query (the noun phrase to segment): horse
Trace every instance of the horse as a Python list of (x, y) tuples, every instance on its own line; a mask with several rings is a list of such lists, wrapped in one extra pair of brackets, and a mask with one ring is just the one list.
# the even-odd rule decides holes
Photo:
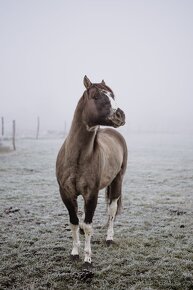
[[(125, 125), (125, 114), (116, 104), (114, 94), (110, 87), (108, 87), (103, 79), (101, 83), (92, 83), (86, 75), (83, 82), (86, 89), (79, 101), (75, 110), (70, 130), (58, 154), (56, 164), (56, 175), (62, 200), (68, 211), (73, 243), (71, 254), (73, 260), (79, 259), (80, 242), (79, 237), (79, 232), (83, 232), (85, 236), (84, 259), (84, 265), (90, 266), (92, 264), (91, 255), (91, 237), (93, 233), (92, 221), (97, 204), (99, 190), (106, 188), (106, 197), (108, 209), (108, 226), (106, 240), (108, 246), (113, 243), (114, 231), (113, 227), (115, 218), (121, 207), (122, 183), (127, 164), (127, 146), (124, 137), (117, 131), (109, 127), (116, 128)], [(82, 194), (84, 205), (83, 221), (80, 222), (78, 216), (78, 206), (77, 197)], [(109, 126), (101, 129), (100, 126)]]

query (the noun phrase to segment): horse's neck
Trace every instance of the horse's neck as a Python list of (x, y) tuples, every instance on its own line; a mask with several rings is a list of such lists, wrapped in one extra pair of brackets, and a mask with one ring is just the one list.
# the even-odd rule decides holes
[(94, 128), (92, 129), (94, 130), (89, 131), (86, 125), (82, 120), (82, 110), (80, 110), (76, 109), (70, 130), (66, 141), (67, 150), (70, 159), (74, 159), (74, 161), (78, 158), (80, 162), (80, 159), (84, 160), (88, 158), (92, 155), (94, 148), (94, 144), (97, 132), (98, 127)]

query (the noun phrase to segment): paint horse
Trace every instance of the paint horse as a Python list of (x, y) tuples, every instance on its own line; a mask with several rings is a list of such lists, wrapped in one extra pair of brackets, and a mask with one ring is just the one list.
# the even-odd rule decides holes
[[(106, 197), (108, 205), (108, 225), (106, 241), (108, 246), (112, 243), (114, 234), (113, 226), (115, 217), (121, 206), (122, 183), (127, 164), (127, 148), (126, 143), (122, 135), (112, 128), (105, 128), (101, 129), (99, 125), (108, 126), (116, 128), (125, 124), (125, 114), (115, 103), (113, 91), (106, 85), (104, 81), (100, 83), (92, 83), (85, 75), (84, 80), (85, 90), (77, 105), (69, 133), (58, 154), (56, 165), (56, 173), (61, 197), (68, 211), (72, 233), (73, 245), (71, 256), (74, 259), (78, 259), (80, 246), (79, 235), (79, 229), (83, 230), (85, 237), (84, 260), (86, 266), (91, 265), (91, 237), (93, 233), (92, 223), (98, 197), (99, 190), (106, 188)], [(82, 223), (79, 223), (77, 197), (81, 194), (84, 200), (84, 217)]]

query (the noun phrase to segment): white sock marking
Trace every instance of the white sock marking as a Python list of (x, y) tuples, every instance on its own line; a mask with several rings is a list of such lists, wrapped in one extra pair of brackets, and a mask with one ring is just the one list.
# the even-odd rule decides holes
[(85, 246), (84, 251), (85, 255), (84, 262), (92, 263), (91, 262), (91, 254), (92, 256), (91, 247), (91, 236), (93, 235), (93, 231), (92, 224), (90, 224), (82, 223), (82, 225), (85, 235)]
[(109, 206), (108, 211), (109, 218), (109, 222), (107, 232), (107, 236), (106, 240), (113, 240), (114, 232), (113, 225), (114, 227), (114, 221), (117, 210), (117, 202), (119, 198), (115, 199), (114, 199)]
[(79, 255), (79, 249), (80, 245), (79, 236), (79, 226), (77, 225), (70, 224), (72, 233), (73, 244), (73, 248), (71, 254), (71, 255), (75, 256), (73, 255)]

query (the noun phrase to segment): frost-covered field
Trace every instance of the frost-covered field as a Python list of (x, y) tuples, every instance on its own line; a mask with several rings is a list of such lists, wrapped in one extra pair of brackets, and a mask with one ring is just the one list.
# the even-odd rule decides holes
[[(0, 217), (1, 221), (0, 232), (1, 259), (0, 264), (0, 289), (124, 289), (193, 289), (193, 137), (186, 135), (170, 135), (132, 134), (127, 137), (129, 153), (128, 168), (124, 182), (123, 195), (123, 210), (121, 215), (117, 217), (115, 225), (115, 243), (107, 248), (105, 242), (106, 229), (104, 226), (106, 222), (106, 206), (103, 192), (101, 193), (94, 219), (94, 235), (92, 240), (93, 260), (93, 270), (87, 273), (82, 267), (83, 252), (80, 261), (72, 262), (69, 257), (72, 242), (67, 212), (60, 198), (55, 177), (55, 161), (57, 153), (63, 140), (17, 140), (17, 152), (0, 154)], [(81, 235), (82, 247), (83, 251), (83, 239)]]

